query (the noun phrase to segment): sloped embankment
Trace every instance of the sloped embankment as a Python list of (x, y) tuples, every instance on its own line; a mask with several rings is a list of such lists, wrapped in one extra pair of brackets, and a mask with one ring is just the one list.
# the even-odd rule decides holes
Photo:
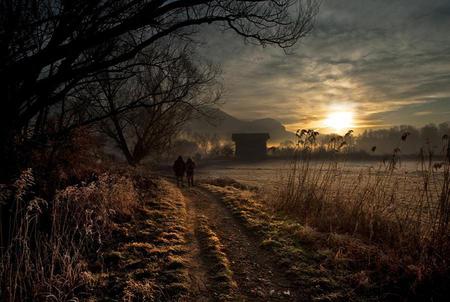
[(142, 176), (137, 183), (137, 188), (140, 193), (142, 205), (136, 212), (130, 221), (117, 222), (113, 233), (113, 237), (106, 252), (100, 257), (104, 262), (97, 265), (102, 268), (95, 272), (95, 266), (93, 267), (92, 282), (95, 289), (91, 300), (96, 301), (116, 300), (135, 301), (175, 301), (184, 299), (187, 295), (189, 283), (188, 272), (184, 258), (187, 252), (185, 234), (186, 212), (183, 197), (171, 184), (163, 180), (151, 180)]

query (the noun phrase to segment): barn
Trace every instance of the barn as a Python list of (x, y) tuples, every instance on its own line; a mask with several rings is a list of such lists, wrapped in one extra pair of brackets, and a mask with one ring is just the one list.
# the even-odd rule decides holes
[(267, 142), (270, 137), (268, 133), (233, 133), (232, 136), (232, 140), (235, 144), (235, 155), (237, 159), (244, 160), (260, 160), (266, 158), (267, 154)]

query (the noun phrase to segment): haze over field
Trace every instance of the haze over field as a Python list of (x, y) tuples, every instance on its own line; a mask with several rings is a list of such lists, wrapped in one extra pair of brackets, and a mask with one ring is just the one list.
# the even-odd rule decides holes
[[(437, 125), (431, 123), (421, 127), (415, 127), (408, 125), (402, 125), (388, 128), (374, 129), (367, 129), (352, 136), (351, 141), (347, 141), (346, 152), (357, 152), (362, 151), (372, 155), (390, 155), (395, 148), (399, 148), (403, 155), (418, 155), (421, 149), (432, 149), (435, 154), (442, 154), (443, 142), (442, 138), (450, 132), (450, 117), (448, 122), (441, 123)], [(205, 115), (201, 115), (185, 124), (182, 131), (192, 143), (196, 144), (196, 135), (204, 136), (211, 141), (217, 141), (230, 144), (233, 133), (268, 133), (270, 137), (268, 141), (268, 146), (280, 148), (293, 147), (299, 141), (294, 132), (288, 131), (280, 121), (270, 118), (265, 118), (253, 120), (245, 120), (239, 119), (217, 108), (210, 108)], [(341, 119), (345, 120), (346, 114), (333, 114), (323, 122), (339, 129), (333, 129), (333, 134), (320, 133), (317, 139), (318, 146), (326, 147), (332, 139), (337, 137), (336, 132), (342, 135), (342, 130), (349, 131), (347, 127), (339, 128)], [(406, 133), (408, 139), (401, 139)]]
[(244, 133), (267, 132), (270, 136), (270, 144), (277, 144), (286, 140), (295, 140), (295, 133), (286, 130), (286, 128), (277, 120), (270, 118), (266, 118), (251, 120), (242, 120), (230, 115), (219, 109), (210, 109), (207, 116), (201, 116), (188, 122), (184, 127), (185, 131), (194, 133), (198, 133), (219, 136), (221, 139), (230, 140), (232, 133)]

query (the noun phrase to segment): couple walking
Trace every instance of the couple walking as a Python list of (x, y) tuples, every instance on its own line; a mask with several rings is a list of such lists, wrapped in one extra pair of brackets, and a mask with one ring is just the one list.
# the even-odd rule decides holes
[(173, 165), (173, 169), (176, 177), (177, 182), (177, 186), (183, 186), (183, 178), (185, 174), (187, 178), (188, 186), (194, 186), (194, 173), (195, 165), (194, 161), (190, 158), (189, 157), (185, 163), (182, 157), (183, 156), (179, 156)]

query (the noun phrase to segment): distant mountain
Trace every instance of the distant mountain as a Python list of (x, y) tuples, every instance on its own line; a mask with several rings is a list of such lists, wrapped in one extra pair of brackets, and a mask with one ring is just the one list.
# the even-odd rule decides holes
[(247, 121), (239, 119), (217, 108), (212, 108), (203, 116), (199, 116), (185, 125), (185, 131), (189, 133), (197, 133), (215, 135), (225, 139), (231, 139), (231, 133), (251, 133), (264, 132), (269, 133), (270, 137), (269, 143), (278, 143), (287, 140), (295, 140), (295, 134), (286, 130), (282, 123), (272, 118), (266, 118)]

